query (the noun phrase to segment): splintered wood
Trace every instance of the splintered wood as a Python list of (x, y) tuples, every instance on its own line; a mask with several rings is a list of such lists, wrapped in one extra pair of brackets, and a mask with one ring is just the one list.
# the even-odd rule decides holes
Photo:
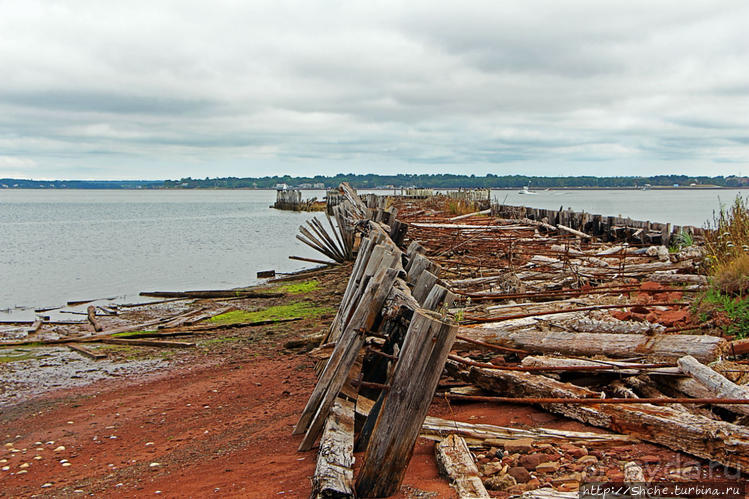
[[(347, 184), (340, 185), (334, 235), (323, 233), (320, 224), (312, 223), (301, 233), (333, 260), (354, 259), (351, 274), (336, 315), (313, 355), (318, 361), (319, 379), (293, 433), (304, 434), (299, 450), (310, 450), (322, 433), (314, 490), (318, 497), (388, 497), (399, 490), (418, 437), (435, 440), (438, 465), (460, 497), (489, 497), (482, 479), (485, 465), (477, 466), (471, 450), (516, 441), (583, 443), (589, 446), (646, 441), (745, 472), (749, 466), (749, 432), (738, 416), (749, 415), (749, 389), (710, 367), (735, 352), (748, 352), (749, 346), (719, 337), (692, 316), (690, 307), (707, 282), (700, 272), (703, 252), (699, 244), (672, 253), (665, 246), (673, 233), (669, 225), (561, 211), (497, 208), (455, 212), (449, 197), (436, 195), (424, 198), (359, 195)], [(546, 428), (508, 428), (439, 419), (426, 416), (439, 384), (441, 397), (490, 403), (532, 403), (543, 409), (614, 433), (571, 432)], [(354, 432), (340, 422), (342, 406), (363, 420)], [(349, 471), (353, 448), (363, 452), (361, 468), (355, 480)], [(564, 497), (563, 490), (542, 489), (526, 492), (531, 497)], [(322, 495), (322, 477), (333, 476), (330, 495)], [(733, 363), (735, 369), (749, 376), (749, 367)], [(689, 229), (699, 243), (702, 231)]]

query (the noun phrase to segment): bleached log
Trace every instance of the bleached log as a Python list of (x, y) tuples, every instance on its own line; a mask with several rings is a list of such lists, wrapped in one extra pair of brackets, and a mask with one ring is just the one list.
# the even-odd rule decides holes
[[(729, 467), (744, 471), (749, 470), (749, 429), (743, 426), (710, 419), (670, 408), (648, 404), (634, 405), (613, 405), (541, 404), (544, 409), (592, 425), (621, 431), (643, 440), (663, 445), (673, 450), (684, 452), (705, 459), (709, 459)], [(447, 368), (451, 375), (471, 381), (486, 390), (507, 396), (526, 397), (599, 398), (600, 394), (589, 389), (551, 379), (547, 377), (515, 371), (505, 371), (473, 367), (466, 371), (453, 361), (448, 361)]]
[(667, 359), (672, 359), (690, 355), (704, 362), (712, 362), (719, 358), (728, 347), (728, 342), (722, 338), (706, 335), (657, 335), (653, 336), (633, 334), (580, 333), (541, 331), (507, 331), (504, 327), (460, 327), (460, 335), (485, 342), (524, 350), (530, 353), (558, 353), (564, 355), (587, 356), (601, 355), (618, 358), (627, 358), (638, 356)]
[(557, 228), (576, 236), (579, 237), (587, 239), (592, 239), (592, 236), (588, 234), (582, 232), (571, 228), (561, 224), (557, 224)]
[[(742, 399), (749, 399), (749, 391), (746, 387), (737, 385), (709, 367), (702, 364), (693, 357), (686, 356), (681, 358), (677, 361), (680, 369), (686, 374), (695, 379), (707, 389), (711, 397), (719, 398)], [(749, 407), (739, 405), (732, 409), (733, 412), (749, 415)]]
[(452, 487), (456, 490), (459, 499), (484, 498), (490, 497), (481, 480), (478, 469), (464, 439), (458, 435), (452, 434), (435, 445), (435, 456), (440, 473), (448, 478)]
[(616, 320), (604, 321), (586, 317), (581, 319), (566, 323), (574, 330), (580, 332), (613, 333), (622, 334), (648, 334), (664, 332), (666, 328), (659, 324), (646, 321), (641, 322), (633, 321), (620, 321)]
[(354, 498), (353, 485), (353, 472), (354, 458), (353, 454), (354, 438), (354, 403), (338, 397), (335, 402), (327, 419), (321, 440), (315, 472), (312, 479), (313, 485), (312, 497), (320, 499), (325, 498)]
[(679, 284), (686, 284), (707, 285), (707, 276), (691, 274), (680, 274), (661, 272), (655, 272), (649, 276), (649, 280), (660, 283)]
[(454, 217), (447, 219), (450, 221), (455, 221), (464, 219), (469, 218), (474, 216), (490, 214), (491, 213), (491, 209), (486, 209), (488, 210), (484, 210), (466, 214)]
[(636, 375), (644, 371), (667, 375), (678, 375), (680, 371), (675, 367), (647, 368), (630, 368), (634, 363), (620, 362), (607, 360), (603, 361), (553, 357), (531, 356), (527, 356), (521, 362), (521, 366), (536, 367), (569, 367), (572, 372), (575, 367), (595, 367), (610, 366), (612, 369), (600, 369), (599, 373), (607, 372), (625, 375)]

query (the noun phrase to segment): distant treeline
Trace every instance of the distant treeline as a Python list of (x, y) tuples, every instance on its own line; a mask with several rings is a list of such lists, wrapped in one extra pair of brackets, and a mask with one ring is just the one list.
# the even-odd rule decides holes
[(236, 189), (240, 188), (271, 189), (283, 184), (289, 187), (312, 188), (332, 188), (345, 181), (360, 189), (416, 187), (440, 189), (463, 188), (519, 188), (523, 186), (534, 188), (624, 188), (641, 187), (649, 184), (654, 187), (675, 186), (686, 187), (691, 185), (725, 187), (749, 187), (749, 177), (729, 176), (705, 176), (661, 175), (649, 177), (598, 177), (592, 176), (540, 177), (520, 175), (509, 175), (501, 176), (490, 174), (485, 176), (442, 174), (359, 175), (355, 174), (340, 174), (333, 176), (296, 177), (286, 176), (247, 177), (243, 178), (234, 177), (195, 179), (189, 177), (178, 180), (147, 180), (107, 181), (67, 180), (43, 181), (16, 179), (0, 179), (0, 188), (115, 189), (157, 189), (161, 188), (180, 189)]
[(46, 188), (55, 189), (131, 189), (154, 188), (160, 188), (164, 186), (164, 181), (126, 180), (104, 181), (78, 180), (64, 180), (42, 181), (23, 179), (12, 179), (6, 178), (0, 180), (0, 188), (44, 189)]
[(261, 189), (274, 188), (281, 183), (293, 187), (311, 188), (322, 183), (327, 188), (334, 187), (345, 181), (360, 189), (416, 187), (441, 189), (460, 188), (517, 188), (528, 185), (539, 188), (620, 188), (642, 186), (649, 184), (653, 186), (688, 186), (692, 184), (725, 187), (736, 187), (749, 186), (749, 177), (723, 176), (710, 177), (704, 176), (693, 177), (681, 175), (662, 175), (650, 177), (605, 177), (583, 176), (555, 177), (536, 177), (520, 175), (511, 175), (501, 176), (490, 174), (485, 176), (441, 174), (360, 175), (352, 174), (339, 174), (333, 177), (327, 176), (301, 177), (279, 176), (256, 178), (239, 178), (235, 177), (195, 179), (189, 178), (165, 181), (164, 186), (168, 188), (256, 188)]

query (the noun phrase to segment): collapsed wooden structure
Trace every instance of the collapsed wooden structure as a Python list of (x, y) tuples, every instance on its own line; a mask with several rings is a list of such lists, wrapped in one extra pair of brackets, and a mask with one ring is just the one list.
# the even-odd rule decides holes
[[(347, 183), (340, 187), (341, 201), (335, 208), (336, 232), (348, 231), (350, 259), (355, 258), (345, 293), (326, 337), (312, 354), (318, 359), (318, 382), (293, 432), (303, 436), (299, 449), (306, 452), (320, 439), (318, 464), (313, 481), (315, 497), (386, 497), (398, 491), (418, 436), (435, 439), (438, 462), (462, 497), (488, 497), (470, 450), (490, 442), (504, 442), (525, 438), (511, 429), (432, 419), (426, 415), (440, 381), (465, 385), (443, 390), (441, 397), (497, 403), (531, 403), (554, 413), (617, 433), (584, 435), (537, 428), (531, 439), (586, 440), (589, 445), (639, 439), (743, 471), (749, 467), (749, 431), (735, 416), (747, 413), (749, 390), (726, 379), (732, 369), (721, 371), (706, 366), (730, 355), (732, 343), (701, 330), (710, 324), (690, 324), (687, 298), (707, 284), (699, 273), (700, 249), (692, 246), (673, 253), (647, 243), (659, 241), (652, 226), (645, 232), (644, 245), (609, 242), (612, 226), (600, 233), (591, 230), (590, 220), (578, 223), (569, 219), (497, 218), (486, 210), (451, 217), (438, 207), (436, 197), (423, 200), (358, 195)], [(353, 474), (353, 450), (365, 453), (358, 477)], [(454, 353), (462, 350), (487, 352), (474, 358)], [(335, 238), (317, 232), (316, 245)], [(586, 387), (574, 383), (584, 375)]]

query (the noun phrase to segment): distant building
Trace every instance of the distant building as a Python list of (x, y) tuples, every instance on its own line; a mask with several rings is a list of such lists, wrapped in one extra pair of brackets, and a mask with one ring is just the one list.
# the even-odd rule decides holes
[(285, 183), (278, 183), (280, 184), (276, 184), (276, 190), (288, 190), (289, 188), (289, 186)]
[(322, 182), (318, 182), (313, 184), (313, 188), (316, 189), (322, 190), (325, 189), (325, 184)]

